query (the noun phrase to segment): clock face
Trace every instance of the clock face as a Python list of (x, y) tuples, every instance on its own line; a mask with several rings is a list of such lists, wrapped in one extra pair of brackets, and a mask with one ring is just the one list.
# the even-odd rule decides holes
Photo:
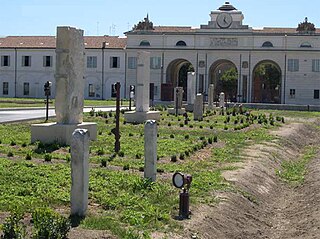
[(231, 26), (233, 20), (231, 15), (227, 13), (220, 13), (217, 18), (217, 23), (220, 28), (227, 28)]

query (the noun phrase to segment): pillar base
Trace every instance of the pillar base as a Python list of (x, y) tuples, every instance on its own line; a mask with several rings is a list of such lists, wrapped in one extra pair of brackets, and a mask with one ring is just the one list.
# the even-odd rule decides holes
[(72, 135), (75, 129), (79, 128), (88, 130), (90, 134), (90, 140), (97, 140), (97, 124), (90, 122), (85, 122), (80, 124), (61, 124), (55, 123), (33, 124), (31, 126), (31, 143), (38, 141), (47, 144), (54, 143), (58, 143), (64, 145), (71, 145)]
[(141, 112), (132, 111), (130, 112), (125, 112), (124, 117), (126, 122), (129, 123), (135, 123), (139, 124), (143, 123), (147, 120), (153, 120), (160, 121), (160, 113), (159, 111), (155, 111)]

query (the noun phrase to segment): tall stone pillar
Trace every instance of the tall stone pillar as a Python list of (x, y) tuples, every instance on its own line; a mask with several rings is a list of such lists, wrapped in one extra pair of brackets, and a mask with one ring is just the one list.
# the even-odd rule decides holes
[(223, 107), (224, 109), (225, 105), (225, 94), (222, 92), (221, 91), (219, 98), (219, 107)]
[(174, 90), (174, 103), (175, 101), (174, 105), (175, 103), (174, 107), (178, 109), (181, 109), (182, 108), (183, 94), (183, 87), (176, 87)]
[(89, 141), (90, 137), (89, 135), (89, 131), (85, 129), (76, 129), (72, 135), (71, 150), (71, 175), (72, 179), (71, 192), (71, 215), (78, 216), (82, 217), (85, 216), (88, 205), (88, 200), (89, 178)]
[(215, 94), (214, 89), (214, 85), (212, 84), (209, 85), (208, 96), (208, 107), (209, 109), (213, 109), (214, 107), (214, 96)]
[(156, 181), (156, 175), (157, 169), (156, 171), (157, 153), (157, 124), (155, 120), (148, 120), (145, 122), (144, 131), (144, 147), (145, 157), (144, 176), (145, 178), (149, 179), (154, 182)]
[(187, 104), (192, 105), (194, 104), (196, 93), (196, 76), (195, 72), (188, 72), (187, 79)]
[(145, 112), (149, 111), (149, 107), (150, 77), (150, 53), (148, 52), (138, 52), (137, 59), (137, 74), (136, 95), (136, 111), (139, 112)]
[(83, 119), (84, 89), (84, 52), (85, 48), (84, 45), (83, 30), (77, 29), (70, 27), (58, 27), (57, 30), (56, 53), (56, 72), (55, 76), (56, 80), (56, 94), (55, 109), (57, 121), (58, 124), (77, 124), (82, 123)]
[(202, 121), (203, 119), (203, 95), (199, 93), (199, 94), (196, 95), (196, 99), (195, 100), (193, 113), (194, 115), (194, 120)]
[(125, 121), (129, 123), (142, 123), (149, 119), (156, 120), (160, 121), (160, 112), (156, 111), (149, 111), (150, 89), (150, 52), (139, 51), (137, 54), (137, 72), (136, 95), (136, 111), (126, 112), (124, 115)]

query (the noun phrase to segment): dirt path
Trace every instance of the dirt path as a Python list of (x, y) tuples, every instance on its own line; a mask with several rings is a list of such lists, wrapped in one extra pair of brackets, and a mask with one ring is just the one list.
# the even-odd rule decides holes
[[(320, 132), (313, 127), (302, 123), (291, 123), (273, 132), (279, 138), (273, 141), (251, 146), (245, 149), (242, 156), (247, 159), (239, 165), (240, 170), (226, 171), (223, 175), (228, 181), (234, 184), (238, 191), (217, 193), (216, 197), (221, 200), (217, 206), (202, 205), (193, 209), (192, 219), (182, 223), (185, 229), (183, 236), (173, 235), (168, 236), (172, 238), (247, 239), (263, 238), (268, 239), (320, 239)], [(298, 187), (291, 186), (281, 181), (275, 171), (281, 170), (281, 161), (286, 160), (296, 160), (302, 155), (304, 147), (309, 145), (319, 147), (318, 153), (308, 166), (308, 173), (303, 184)]]

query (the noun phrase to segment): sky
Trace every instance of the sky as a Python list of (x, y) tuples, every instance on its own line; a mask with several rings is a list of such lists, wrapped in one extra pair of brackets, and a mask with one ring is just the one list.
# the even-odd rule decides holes
[[(112, 35), (123, 36), (126, 31), (131, 30), (134, 24), (136, 24), (149, 14), (149, 19), (153, 22), (154, 26), (185, 26), (200, 27), (201, 24), (207, 24), (210, 19), (209, 15), (211, 11), (216, 10), (225, 2), (221, 0), (139, 0), (134, 1), (130, 0), (2, 0), (1, 6), (0, 23), (0, 36), (55, 36), (57, 26), (73, 26), (84, 30), (86, 35)], [(320, 8), (320, 1), (282, 0), (230, 0), (230, 3), (243, 12), (244, 16), (244, 24), (254, 28), (269, 27), (297, 27), (298, 23), (304, 21), (304, 17), (308, 17), (309, 21), (320, 27), (320, 18), (317, 13)]]

